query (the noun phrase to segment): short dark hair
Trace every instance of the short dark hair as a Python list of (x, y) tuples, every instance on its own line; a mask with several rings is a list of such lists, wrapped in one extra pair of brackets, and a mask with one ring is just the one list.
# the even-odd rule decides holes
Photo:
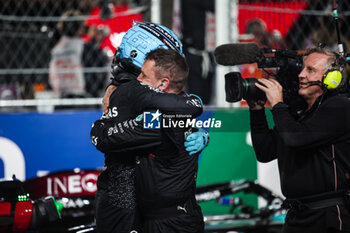
[(158, 48), (158, 49), (152, 51), (147, 54), (145, 60), (153, 60), (157, 69), (155, 70), (157, 77), (162, 78), (160, 77), (168, 76), (170, 81), (169, 87), (173, 89), (177, 93), (181, 92), (184, 87), (186, 83), (189, 71), (188, 65), (184, 57), (183, 57), (177, 52), (173, 50), (169, 49)]

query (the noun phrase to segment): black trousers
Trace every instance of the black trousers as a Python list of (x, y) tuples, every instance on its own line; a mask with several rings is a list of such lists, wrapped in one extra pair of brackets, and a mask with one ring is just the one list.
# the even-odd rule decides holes
[(313, 210), (302, 210), (304, 211), (290, 210), (288, 211), (283, 229), (283, 233), (339, 233), (350, 233), (350, 216), (349, 211), (346, 206), (340, 205), (336, 206)]
[(141, 223), (138, 211), (135, 209), (121, 208), (111, 205), (110, 198), (105, 190), (99, 190), (96, 195), (95, 200), (95, 209), (96, 227), (98, 233), (128, 233), (132, 232), (137, 233), (141, 232)]
[(186, 203), (185, 210), (178, 210), (182, 213), (176, 216), (172, 215), (168, 217), (164, 214), (156, 217), (149, 218), (145, 217), (143, 227), (143, 233), (200, 233), (204, 232), (204, 224), (203, 215), (200, 206), (194, 201), (190, 201)]

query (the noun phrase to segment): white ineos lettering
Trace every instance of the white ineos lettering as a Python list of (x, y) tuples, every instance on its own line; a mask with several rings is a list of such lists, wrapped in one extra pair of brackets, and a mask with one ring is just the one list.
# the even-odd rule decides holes
[(63, 177), (63, 180), (61, 180), (57, 177), (53, 179), (54, 193), (54, 194), (58, 194), (59, 193), (58, 188), (60, 188), (60, 189), (63, 193), (67, 193), (67, 184), (66, 177)]
[(96, 184), (97, 182), (97, 175), (93, 173), (89, 173), (83, 176), (79, 175), (74, 175), (63, 177), (56, 177), (52, 178), (48, 177), (46, 182), (47, 186), (46, 190), (48, 195), (57, 195), (61, 193), (66, 194), (73, 194), (85, 192), (89, 192), (91, 193), (96, 192), (97, 188)]
[(80, 175), (76, 175), (72, 176), (69, 176), (68, 179), (68, 192), (71, 193), (78, 193), (82, 192), (82, 186), (81, 188), (80, 177), (81, 179)]
[(81, 181), (81, 185), (84, 190), (90, 192), (95, 192), (97, 191), (97, 187), (96, 183), (97, 183), (98, 176), (94, 174), (87, 174), (86, 176), (82, 177)]

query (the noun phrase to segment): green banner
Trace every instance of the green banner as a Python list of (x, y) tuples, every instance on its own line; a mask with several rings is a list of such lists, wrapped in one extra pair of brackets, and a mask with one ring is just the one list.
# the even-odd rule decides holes
[[(234, 180), (238, 181), (244, 179), (253, 181), (257, 180), (257, 163), (254, 151), (251, 145), (249, 117), (249, 110), (246, 108), (235, 108), (237, 109), (223, 110), (217, 110), (213, 112), (212, 117), (221, 121), (221, 128), (209, 129), (208, 130), (210, 134), (210, 142), (206, 149), (203, 152), (200, 158), (197, 185), (198, 186)], [(200, 203), (204, 214), (228, 214), (231, 208), (230, 206), (218, 205), (216, 200), (203, 202)], [(252, 206), (255, 208), (257, 207), (257, 196), (254, 194), (245, 194), (241, 192), (234, 195), (234, 196), (241, 197), (244, 204)]]

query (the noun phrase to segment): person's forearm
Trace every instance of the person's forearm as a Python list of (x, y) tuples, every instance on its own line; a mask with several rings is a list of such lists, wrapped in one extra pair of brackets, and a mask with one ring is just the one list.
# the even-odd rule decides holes
[(160, 112), (168, 114), (176, 114), (189, 115), (192, 117), (196, 117), (200, 115), (203, 111), (203, 105), (199, 97), (195, 96), (185, 96), (179, 95), (160, 92), (148, 86), (135, 83), (132, 90), (136, 93), (132, 97), (135, 104), (134, 108), (140, 113), (144, 112), (146, 110), (153, 110), (159, 109)]
[(276, 158), (277, 154), (276, 149), (276, 143), (275, 139), (274, 132), (268, 128), (268, 124), (266, 120), (265, 109), (259, 110), (250, 110), (250, 116), (251, 134), (252, 142), (255, 153), (258, 161), (263, 162), (267, 162), (271, 161)]
[(97, 149), (104, 153), (109, 152), (123, 152), (135, 150), (135, 149), (148, 148), (161, 144), (161, 129), (149, 129), (145, 130), (143, 127), (142, 122), (138, 122), (134, 120), (125, 121), (120, 123), (106, 123), (103, 119), (95, 122), (91, 130), (90, 134), (92, 142)]
[(326, 104), (322, 105), (313, 113), (312, 117), (309, 118), (300, 122), (297, 122), (290, 113), (286, 105), (281, 103), (277, 104), (272, 110), (273, 118), (278, 132), (287, 146), (293, 147), (304, 148), (304, 149), (317, 147), (331, 142), (345, 134), (346, 130), (345, 123), (348, 122), (348, 115), (345, 113), (350, 111), (334, 102), (329, 102)]

